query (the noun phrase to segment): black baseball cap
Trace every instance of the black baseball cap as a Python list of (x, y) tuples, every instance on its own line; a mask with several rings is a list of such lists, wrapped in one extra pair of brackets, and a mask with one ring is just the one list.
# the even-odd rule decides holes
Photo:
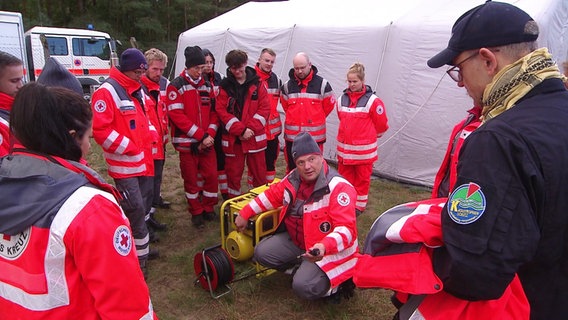
[(534, 21), (527, 13), (517, 7), (507, 3), (490, 1), (490, 0), (484, 4), (471, 9), (458, 18), (452, 28), (452, 35), (448, 43), (448, 47), (427, 61), (428, 66), (432, 68), (437, 68), (446, 64), (451, 65), (454, 58), (464, 51), (486, 47), (494, 47), (517, 43), (535, 41), (538, 37), (538, 28), (535, 22), (528, 24), (529, 21)]

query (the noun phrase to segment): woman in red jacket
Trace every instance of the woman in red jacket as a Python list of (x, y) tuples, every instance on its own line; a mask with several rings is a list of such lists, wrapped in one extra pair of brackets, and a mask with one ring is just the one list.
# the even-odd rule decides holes
[(357, 216), (365, 210), (367, 203), (373, 164), (378, 158), (377, 138), (381, 136), (388, 128), (388, 120), (383, 102), (375, 95), (370, 86), (364, 84), (365, 77), (364, 66), (360, 63), (354, 63), (349, 69), (347, 73), (348, 88), (344, 91), (337, 104), (337, 111), (339, 123), (337, 142), (338, 172), (354, 186), (357, 192), (356, 207)]

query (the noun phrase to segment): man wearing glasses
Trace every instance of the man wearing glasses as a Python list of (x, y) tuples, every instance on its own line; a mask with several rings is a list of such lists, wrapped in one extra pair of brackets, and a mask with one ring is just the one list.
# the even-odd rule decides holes
[(140, 265), (145, 277), (147, 277), (147, 268), (146, 264), (149, 257), (157, 257), (158, 251), (149, 251), (148, 231), (145, 221), (145, 214), (150, 211), (152, 205), (154, 168), (153, 153), (159, 138), (155, 127), (150, 123), (148, 114), (154, 107), (154, 103), (150, 96), (146, 95), (142, 89), (140, 79), (148, 67), (146, 60), (142, 52), (135, 48), (129, 48), (122, 53), (120, 59), (120, 66), (111, 68), (109, 77), (94, 93), (92, 98), (93, 120), (93, 136), (96, 142), (102, 147), (107, 164), (109, 176), (113, 178), (117, 188), (121, 193), (123, 197), (120, 204), (130, 222)]
[(498, 299), (517, 274), (530, 304), (531, 319), (558, 319), (566, 316), (565, 306), (568, 298), (568, 224), (566, 188), (568, 177), (566, 162), (568, 158), (568, 92), (563, 85), (561, 73), (546, 48), (537, 49), (535, 42), (539, 33), (537, 24), (527, 13), (510, 4), (489, 1), (462, 14), (454, 25), (448, 47), (427, 62), (431, 68), (453, 65), (447, 72), (472, 98), (475, 105), (482, 106), (482, 124), (465, 140), (459, 159), (456, 182), (442, 214), (443, 247), (433, 252), (434, 270), (443, 282), (444, 291), (458, 298), (473, 301)]

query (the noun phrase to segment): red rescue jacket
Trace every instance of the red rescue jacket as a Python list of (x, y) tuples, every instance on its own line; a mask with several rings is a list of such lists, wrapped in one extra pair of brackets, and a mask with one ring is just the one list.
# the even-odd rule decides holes
[[(325, 247), (325, 258), (315, 263), (330, 277), (332, 289), (336, 287), (343, 282), (352, 277), (358, 251), (357, 229), (355, 214), (355, 206), (356, 192), (354, 187), (324, 162), (324, 166), (315, 184), (313, 193), (304, 204), (303, 220), (304, 241), (306, 248), (310, 248), (317, 243), (322, 243)], [(294, 203), (301, 180), (295, 168), (281, 181), (272, 185), (243, 208), (239, 213), (243, 218), (248, 219), (252, 216), (272, 209), (282, 207), (280, 212), (279, 223), (283, 222), (289, 207)]]
[(353, 92), (346, 89), (340, 98), (337, 105), (337, 111), (339, 122), (339, 126), (337, 138), (337, 156), (339, 161), (346, 165), (373, 164), (378, 158), (377, 138), (381, 136), (388, 128), (388, 121), (385, 108), (383, 103), (373, 92), (369, 86), (366, 86), (364, 91), (358, 92)]
[[(108, 172), (111, 177), (116, 179), (143, 176), (154, 176), (153, 152), (159, 138), (156, 130), (150, 122), (148, 115), (149, 109), (153, 104), (152, 99), (144, 93), (139, 82), (129, 78), (113, 66), (110, 71), (109, 79), (114, 79), (126, 93), (126, 97), (120, 97), (122, 93), (116, 90), (108, 81), (102, 84), (94, 93), (92, 98), (93, 118), (93, 136), (96, 142), (101, 145), (104, 152), (104, 156), (108, 166)], [(144, 103), (143, 105), (132, 94), (138, 94)]]
[(441, 223), (441, 212), (448, 198), (437, 198), (398, 205), (386, 211), (376, 220), (367, 236), (364, 248), (358, 260), (353, 279), (357, 286), (363, 288), (384, 288), (394, 290), (399, 294), (425, 295), (418, 308), (412, 311), (411, 319), (441, 320), (512, 319), (528, 319), (530, 312), (529, 304), (518, 277), (514, 278), (500, 298), (494, 300), (470, 301), (460, 299), (444, 291), (443, 282), (433, 270), (432, 253), (434, 249), (443, 245)]

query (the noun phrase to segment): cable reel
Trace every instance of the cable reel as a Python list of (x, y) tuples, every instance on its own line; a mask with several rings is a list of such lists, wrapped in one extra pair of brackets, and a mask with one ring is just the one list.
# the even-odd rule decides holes
[[(200, 284), (202, 288), (209, 291), (212, 297), (216, 299), (230, 292), (231, 288), (228, 284), (233, 281), (235, 273), (234, 266), (230, 257), (226, 251), (221, 248), (221, 244), (216, 246), (204, 249), (201, 253), (197, 253), (194, 258), (194, 267), (197, 278), (194, 282), (195, 285)], [(219, 294), (215, 293), (220, 286), (226, 288)]]

